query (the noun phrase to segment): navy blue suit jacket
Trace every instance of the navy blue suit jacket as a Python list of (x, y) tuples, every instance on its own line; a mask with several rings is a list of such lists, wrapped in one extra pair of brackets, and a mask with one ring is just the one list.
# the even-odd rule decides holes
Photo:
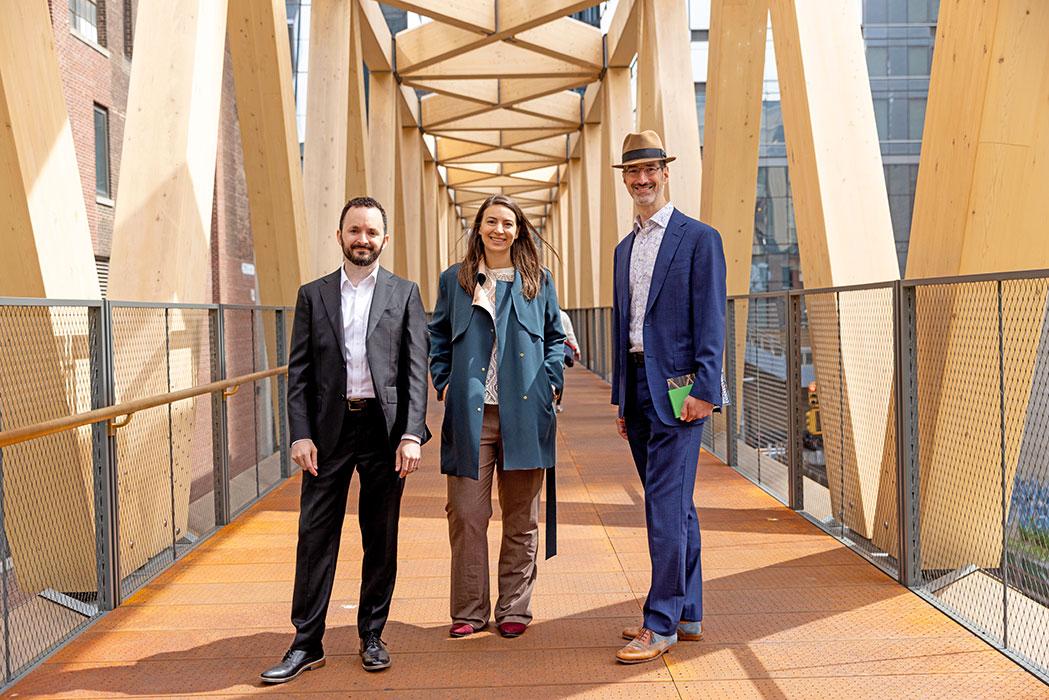
[[(717, 406), (722, 403), (721, 378), (724, 343), (726, 299), (726, 267), (720, 234), (710, 226), (689, 217), (675, 209), (669, 221), (658, 251), (646, 308), (643, 331), (646, 378), (658, 417), (666, 425), (682, 425), (674, 416), (667, 392), (667, 379), (695, 372), (696, 378), (690, 395)], [(635, 234), (631, 233), (615, 249), (614, 262), (612, 403), (619, 406), (619, 416), (623, 417), (628, 371), (630, 293), (629, 270)]]

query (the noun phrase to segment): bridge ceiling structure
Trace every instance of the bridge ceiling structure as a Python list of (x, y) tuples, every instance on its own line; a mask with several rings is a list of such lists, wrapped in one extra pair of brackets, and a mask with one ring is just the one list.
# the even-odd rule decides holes
[(544, 228), (570, 157), (573, 138), (577, 138), (583, 122), (583, 97), (580, 88), (600, 80), (604, 69), (604, 37), (600, 29), (568, 16), (599, 3), (590, 0), (534, 2), (530, 0), (491, 0), (487, 2), (392, 2), (387, 4), (421, 14), (433, 20), (395, 35), (395, 71), (402, 84), (420, 90), (419, 127), (433, 139), (435, 161), (439, 164), (461, 220), (467, 227), (484, 199), (495, 193), (512, 195), (539, 228)]

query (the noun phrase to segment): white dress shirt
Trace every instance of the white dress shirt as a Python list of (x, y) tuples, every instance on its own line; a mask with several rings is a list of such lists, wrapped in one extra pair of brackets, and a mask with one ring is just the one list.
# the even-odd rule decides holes
[(642, 352), (644, 348), (643, 329), (644, 320), (656, 259), (666, 228), (674, 210), (672, 203), (668, 203), (643, 223), (638, 215), (633, 230), (635, 237), (632, 249), (629, 270), (629, 291), (630, 295), (629, 318), (629, 352)]
[(346, 399), (372, 398), (376, 396), (366, 354), (366, 343), (368, 320), (378, 272), (377, 265), (370, 274), (354, 286), (347, 276), (343, 265), (340, 269), (341, 308), (343, 328), (343, 353), (347, 368), (346, 387)]

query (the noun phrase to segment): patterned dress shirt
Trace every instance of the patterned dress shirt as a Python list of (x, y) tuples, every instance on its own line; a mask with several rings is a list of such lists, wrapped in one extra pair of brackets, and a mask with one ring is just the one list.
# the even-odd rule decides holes
[(644, 223), (638, 216), (635, 221), (633, 232), (635, 236), (631, 254), (629, 273), (629, 291), (630, 295), (629, 318), (629, 352), (642, 352), (644, 348), (643, 325), (656, 258), (668, 223), (674, 210), (672, 203), (668, 203)]

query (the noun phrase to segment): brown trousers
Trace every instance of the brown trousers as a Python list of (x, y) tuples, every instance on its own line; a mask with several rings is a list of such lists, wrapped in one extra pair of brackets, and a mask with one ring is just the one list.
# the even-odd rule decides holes
[(532, 620), (530, 603), (537, 572), (536, 559), (538, 544), (539, 497), (543, 477), (543, 469), (504, 470), (498, 407), (486, 404), (483, 417), (479, 457), (479, 479), (449, 476), (447, 512), (452, 555), (450, 612), (454, 624), (467, 623), (479, 629), (488, 624), (491, 612), (487, 530), (492, 513), (491, 494), (494, 475), (498, 471), (498, 493), (503, 529), (499, 560), (498, 597), (495, 609), (495, 623), (512, 622), (527, 624)]

